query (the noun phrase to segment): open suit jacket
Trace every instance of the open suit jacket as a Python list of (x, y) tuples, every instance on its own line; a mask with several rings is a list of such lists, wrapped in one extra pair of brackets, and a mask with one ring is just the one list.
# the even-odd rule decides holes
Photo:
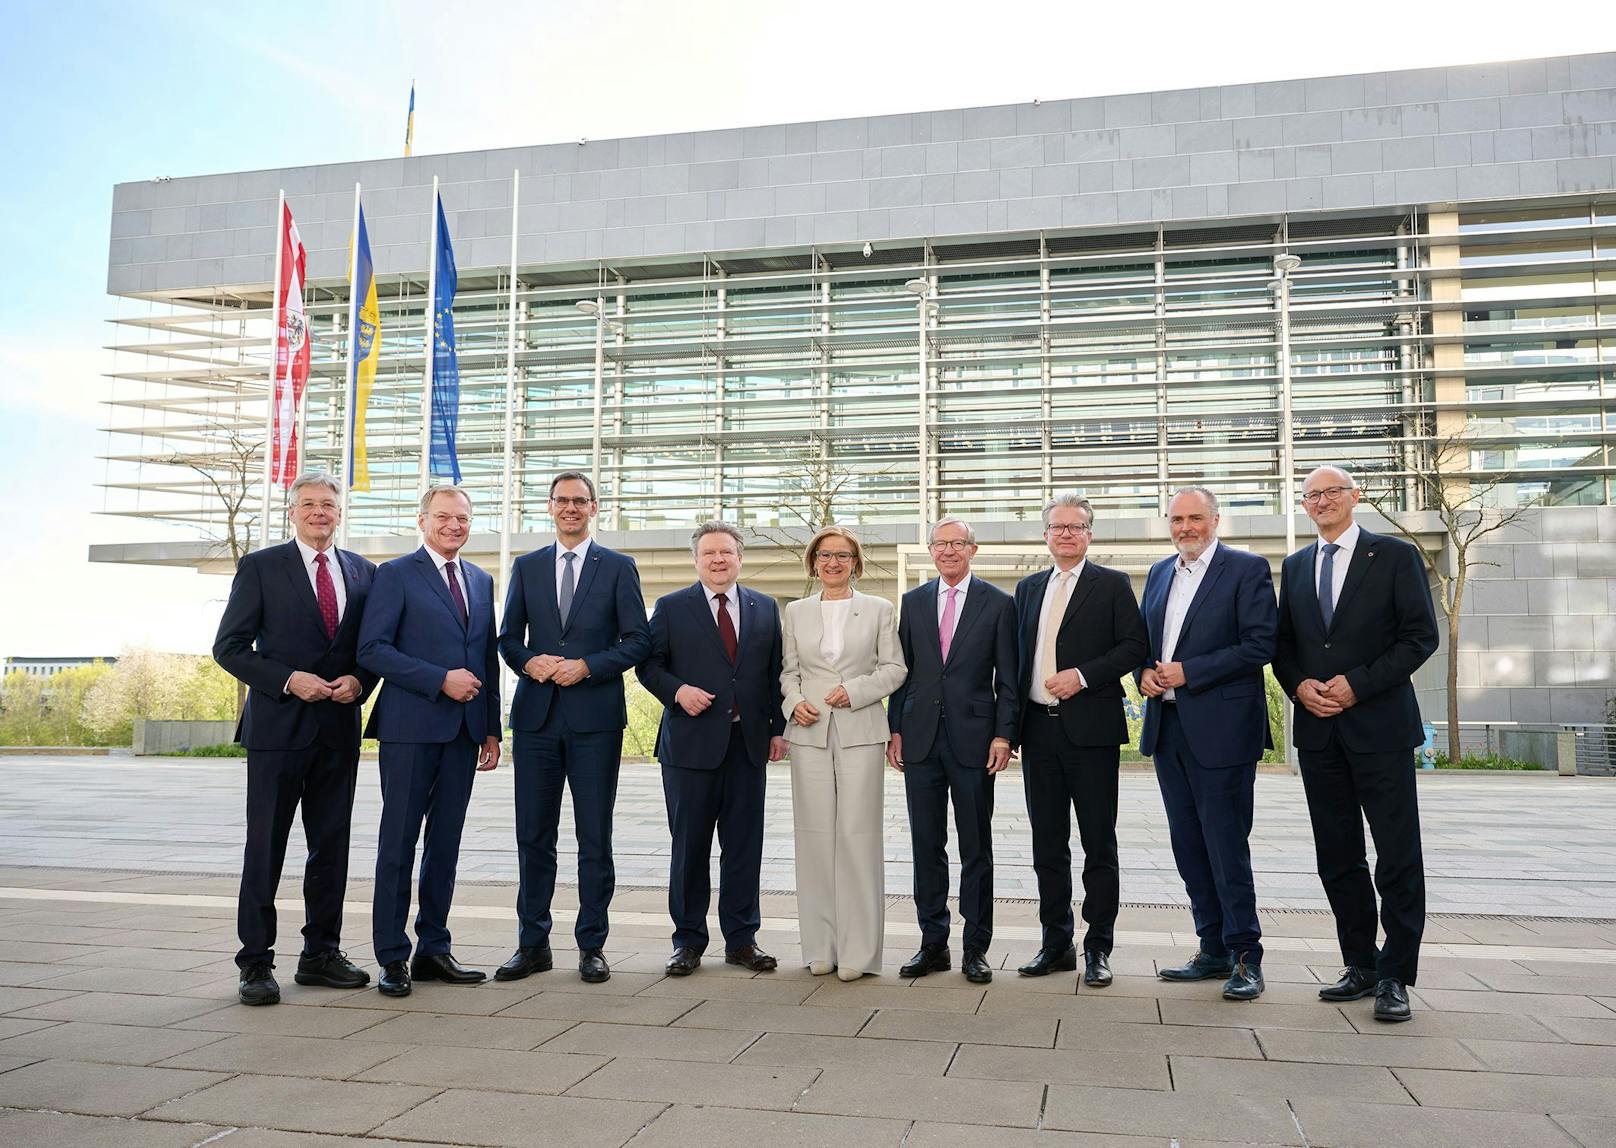
[[(244, 555), (238, 567), (212, 652), (219, 665), (249, 687), (236, 738), (246, 750), (302, 750), (317, 742), (355, 751), (359, 748), (361, 706), (377, 684), (377, 674), (356, 664), (358, 637), (376, 566), (354, 553), (333, 548), (346, 588), (346, 607), (334, 637), (328, 637), (318, 603), (295, 540)], [(329, 700), (309, 703), (283, 691), (293, 671), (313, 673), (328, 681), (351, 674), (361, 681), (361, 699), (348, 705)]]
[[(1178, 715), (1193, 742), (1196, 760), (1210, 768), (1250, 765), (1273, 745), (1268, 720), (1263, 667), (1272, 657), (1278, 620), (1269, 562), (1260, 556), (1218, 544), (1183, 620), (1172, 660), (1183, 663), (1186, 683), (1173, 691)], [(1150, 641), (1148, 666), (1163, 659), (1167, 607), (1178, 555), (1157, 562), (1146, 577), (1142, 609)], [(1147, 698), (1139, 752), (1154, 757), (1164, 705), (1161, 698)]]
[[(1056, 639), (1056, 670), (1076, 668), (1088, 685), (1058, 706), (1062, 728), (1073, 745), (1088, 747), (1119, 745), (1128, 740), (1121, 679), (1142, 664), (1148, 651), (1148, 639), (1127, 574), (1087, 561), (1072, 591)], [(1044, 569), (1018, 582), (1015, 597), (1020, 633), (1018, 690), (1024, 726), (1033, 674), (1037, 671), (1039, 618), (1052, 570)]]
[[(560, 707), (569, 729), (580, 732), (606, 732), (626, 728), (627, 716), (622, 675), (644, 659), (650, 649), (644, 605), (636, 565), (630, 557), (591, 541), (577, 575), (572, 606), (565, 627), (560, 619), (555, 568), (557, 553), (554, 543), (519, 557), (513, 564), (499, 639), (499, 652), (518, 677), (510, 718), (513, 730), (536, 731), (543, 727), (552, 707)], [(590, 676), (569, 687), (533, 680), (523, 670), (530, 658), (543, 653), (586, 660)]]
[[(900, 649), (892, 602), (855, 591), (844, 631), (843, 653), (839, 666), (826, 662), (821, 653), (823, 633), (819, 592), (785, 606), (781, 685), (783, 698), (781, 711), (787, 720), (785, 737), (793, 744), (825, 748), (834, 722), (840, 746), (885, 745), (889, 738), (888, 721), (880, 703), (904, 681), (907, 673)], [(806, 728), (789, 720), (797, 704), (805, 700), (820, 711), (820, 719)], [(844, 687), (851, 702), (850, 708), (835, 709), (823, 700), (838, 684)]]
[[(769, 739), (784, 732), (780, 687), (782, 640), (779, 609), (773, 599), (743, 587), (735, 587), (740, 613), (737, 659), (730, 662), (703, 587), (699, 582), (660, 598), (650, 622), (651, 654), (637, 669), (639, 679), (664, 707), (655, 750), (660, 762), (681, 768), (715, 769), (722, 765), (730, 743), (732, 716), (737, 708), (747, 755), (754, 766), (767, 764)], [(700, 714), (691, 718), (675, 700), (678, 689), (688, 683), (715, 695), (712, 704)]]
[(1324, 749), (1334, 727), (1348, 750), (1365, 753), (1410, 749), (1423, 743), (1423, 733), (1411, 675), (1438, 647), (1438, 635), (1428, 580), (1422, 559), (1412, 545), (1399, 539), (1373, 534), (1361, 528), (1329, 628), (1324, 625), (1314, 576), (1318, 541), (1287, 557), (1283, 564), (1274, 670), (1280, 685), (1293, 699), (1299, 683), (1310, 678), (1323, 682), (1344, 673), (1358, 702), (1332, 718), (1318, 718), (1301, 705), (1295, 708), (1294, 737), (1299, 749)]
[[(455, 559), (470, 621), (463, 622), (443, 577), (425, 547), (379, 566), (360, 632), (359, 661), (386, 680), (365, 733), (392, 742), (443, 743), (453, 741), (463, 729), (479, 745), (489, 736), (502, 736), (499, 669), (495, 645), (492, 578), (475, 565)], [(456, 702), (440, 689), (449, 670), (468, 668), (483, 683), (476, 697), (468, 703)]]
[(954, 630), (947, 661), (942, 658), (937, 611), (942, 579), (936, 578), (906, 593), (901, 600), (899, 637), (909, 676), (892, 695), (889, 705), (890, 730), (901, 735), (905, 760), (919, 762), (930, 756), (940, 731), (946, 730), (955, 751), (973, 765), (977, 757), (985, 758), (992, 738), (1016, 739), (1017, 697), (1017, 657), (1015, 612), (1012, 597), (974, 574)]

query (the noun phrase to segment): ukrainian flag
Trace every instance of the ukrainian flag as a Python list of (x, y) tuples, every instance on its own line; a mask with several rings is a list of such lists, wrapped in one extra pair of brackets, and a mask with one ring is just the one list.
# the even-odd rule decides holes
[(350, 490), (367, 492), (371, 489), (366, 448), (366, 416), (370, 394), (373, 387), (381, 343), (377, 292), (367, 228), (361, 207), (358, 213), (356, 230), (357, 250), (350, 246), (353, 277), (351, 284), (349, 318), (352, 335), (348, 383), (349, 405), (349, 446), (348, 473)]
[(410, 157), (412, 153), (415, 104), (415, 89), (412, 81), (407, 117), (406, 136), (404, 150), (405, 157)]

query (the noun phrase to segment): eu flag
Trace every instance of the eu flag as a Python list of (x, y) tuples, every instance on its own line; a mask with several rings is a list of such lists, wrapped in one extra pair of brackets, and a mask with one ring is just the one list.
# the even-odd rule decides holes
[(445, 215), (440, 196), (436, 206), (436, 241), (434, 298), (432, 304), (435, 316), (431, 395), (431, 438), (429, 467), (431, 475), (451, 478), (456, 484), (462, 480), (456, 450), (459, 395), (459, 378), (452, 307), (457, 285), (457, 274)]

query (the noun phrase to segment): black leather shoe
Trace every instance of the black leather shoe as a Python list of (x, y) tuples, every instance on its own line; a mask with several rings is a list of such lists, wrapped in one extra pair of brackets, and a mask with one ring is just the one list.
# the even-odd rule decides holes
[[(681, 947), (676, 949), (666, 963), (665, 972), (670, 976), (688, 976), (698, 968), (701, 962), (701, 953), (690, 947)], [(580, 965), (580, 972), (584, 971)]]
[(933, 972), (949, 971), (952, 967), (951, 955), (946, 944), (923, 944), (914, 956), (900, 968), (900, 976), (907, 978), (921, 977)]
[(1108, 954), (1092, 950), (1084, 950), (1085, 969), (1083, 979), (1084, 985), (1097, 988), (1110, 986), (1114, 980), (1108, 961)]
[(370, 975), (355, 965), (341, 951), (332, 950), (317, 954), (300, 956), (294, 979), (298, 985), (326, 987), (340, 989), (356, 989), (366, 987), (370, 982)]
[(245, 967), (241, 973), (238, 995), (242, 1004), (255, 1006), (279, 1004), (280, 1000), (280, 989), (272, 973), (273, 965), (268, 962), (258, 962)]
[(1157, 976), (1161, 979), (1171, 981), (1195, 981), (1207, 979), (1226, 978), (1235, 970), (1231, 957), (1216, 957), (1201, 951), (1185, 965), (1159, 968)]
[(507, 961), (495, 970), (494, 979), (498, 981), (512, 981), (522, 979), (535, 973), (550, 971), (553, 967), (552, 951), (548, 945), (539, 946), (520, 946)]
[(725, 951), (725, 964), (741, 966), (755, 972), (773, 972), (778, 966), (777, 959), (754, 944), (742, 949)]
[(1247, 961), (1242, 953), (1223, 988), (1222, 994), (1225, 999), (1244, 1001), (1254, 1000), (1263, 993), (1265, 986), (1259, 962)]
[(478, 984), (486, 980), (486, 974), (481, 970), (470, 968), (459, 963), (450, 953), (428, 955), (416, 954), (411, 965), (411, 973), (414, 980), (425, 981), (440, 981), (451, 984), (462, 985)]
[(412, 989), (411, 976), (406, 962), (401, 959), (388, 962), (384, 965), (378, 977), (377, 988), (381, 994), (394, 997), (401, 997), (409, 995)]
[(1041, 949), (1032, 961), (1019, 967), (1018, 972), (1021, 976), (1037, 977), (1060, 971), (1076, 971), (1076, 947), (1068, 945), (1064, 951)]
[(1379, 980), (1375, 988), (1375, 1002), (1373, 1015), (1375, 1020), (1385, 1022), (1403, 1022), (1411, 1019), (1411, 1010), (1406, 989), (1403, 983), (1391, 977)]
[(963, 955), (961, 968), (968, 982), (979, 984), (991, 983), (993, 973), (992, 969), (986, 961), (982, 951), (970, 949), (965, 949)]
[(583, 950), (580, 952), (579, 971), (581, 979), (587, 983), (602, 983), (610, 978), (610, 969), (600, 948)]
[(1342, 1002), (1360, 999), (1376, 991), (1376, 978), (1373, 970), (1349, 966), (1344, 969), (1340, 980), (1335, 984), (1318, 990), (1319, 999), (1331, 1002)]

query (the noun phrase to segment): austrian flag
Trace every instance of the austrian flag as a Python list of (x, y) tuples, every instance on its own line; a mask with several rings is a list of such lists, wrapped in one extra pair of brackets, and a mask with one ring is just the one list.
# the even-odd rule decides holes
[(299, 410), (310, 368), (310, 349), (303, 296), (306, 256), (289, 205), (283, 205), (280, 240), (280, 273), (276, 299), (278, 319), (276, 343), (271, 432), (271, 476), (273, 484), (289, 488), (296, 477), (300, 451), (297, 439)]

